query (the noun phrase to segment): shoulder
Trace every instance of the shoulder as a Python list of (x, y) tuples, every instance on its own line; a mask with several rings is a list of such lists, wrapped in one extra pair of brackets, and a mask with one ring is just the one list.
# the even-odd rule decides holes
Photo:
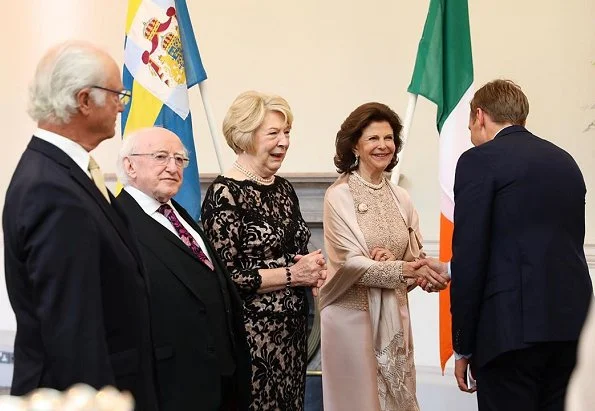
[(115, 198), (113, 206), (117, 206), (125, 216), (131, 223), (135, 223), (139, 214), (144, 212), (133, 197), (129, 194), (126, 190), (122, 189)]
[[(129, 225), (133, 230), (142, 232), (145, 228), (158, 223), (146, 213), (133, 197), (127, 192), (125, 190), (121, 190), (115, 200), (114, 206), (117, 205), (121, 210)], [(137, 238), (142, 242), (147, 239), (145, 235), (141, 235)]]
[(565, 158), (571, 162), (576, 164), (576, 162), (570, 153), (564, 149), (552, 142), (548, 140), (530, 133), (529, 133), (531, 137), (543, 147), (547, 150), (555, 155), (557, 155), (561, 158)]
[(294, 187), (290, 181), (283, 177), (277, 176), (275, 176), (275, 181), (272, 186), (273, 187), (277, 186), (278, 187), (282, 189), (293, 191), (295, 191)]
[(31, 167), (19, 166), (15, 172), (11, 183), (7, 192), (6, 200), (18, 201), (24, 203), (24, 205), (41, 206), (45, 205), (52, 207), (63, 204), (70, 204), (74, 206), (82, 206), (81, 201), (92, 197), (81, 187), (80, 187), (68, 173), (60, 169), (53, 169), (40, 167), (41, 164), (32, 164)]
[(272, 184), (268, 186), (263, 186), (266, 187), (275, 187), (273, 186), (281, 187), (285, 189), (289, 189), (293, 190), (293, 185), (286, 178), (276, 175), (275, 174), (275, 179), (273, 183)]
[(326, 190), (325, 195), (325, 202), (332, 203), (344, 200), (346, 198), (351, 196), (348, 183), (349, 175), (347, 174), (343, 174), (338, 177), (336, 181)]
[(237, 185), (237, 181), (231, 178), (222, 175), (218, 175), (213, 181), (209, 187), (209, 190), (217, 190), (223, 188), (228, 188), (231, 186)]
[(493, 140), (479, 146), (473, 147), (464, 152), (459, 158), (456, 167), (455, 174), (456, 178), (460, 179), (463, 177), (469, 178), (482, 177), (486, 177), (486, 172), (492, 168), (494, 161), (501, 157), (502, 150), (499, 142)]
[(138, 205), (132, 196), (123, 188), (115, 197), (116, 203), (122, 208), (127, 211), (133, 208), (133, 205), (136, 204)]
[(10, 186), (5, 199), (3, 220), (6, 230), (18, 227), (21, 233), (46, 235), (50, 237), (56, 233), (50, 233), (58, 225), (67, 230), (76, 228), (76, 232), (94, 232), (110, 224), (109, 220), (99, 209), (97, 204), (85, 190), (66, 179), (54, 178), (46, 176), (38, 179), (30, 178), (25, 182)]
[(217, 201), (220, 199), (227, 199), (228, 202), (233, 200), (238, 194), (241, 190), (240, 182), (224, 176), (219, 175), (208, 188), (204, 201), (207, 203), (213, 201)]
[(388, 179), (388, 184), (393, 191), (399, 198), (403, 198), (404, 200), (411, 201), (411, 198), (407, 190), (389, 180)]
[(407, 208), (413, 208), (413, 203), (410, 195), (407, 190), (390, 181), (387, 183), (395, 195), (399, 203)]
[[(62, 182), (73, 179), (69, 176), (70, 169), (42, 152), (28, 148), (22, 154), (13, 174), (13, 181), (18, 181), (22, 183), (36, 184), (55, 183), (61, 184)], [(64, 153), (64, 157), (67, 161), (69, 159)]]

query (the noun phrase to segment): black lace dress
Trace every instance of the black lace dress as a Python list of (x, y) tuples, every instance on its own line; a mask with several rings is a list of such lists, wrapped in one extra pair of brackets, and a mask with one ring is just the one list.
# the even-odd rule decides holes
[(301, 215), (297, 196), (289, 181), (279, 177), (270, 185), (262, 185), (249, 180), (239, 181), (219, 175), (208, 189), (202, 207), (202, 219), (205, 232), (229, 271), (244, 302), (245, 322), (252, 359), (252, 410), (264, 410), (303, 411), (307, 354), (307, 325), (308, 305), (305, 287), (292, 288), (288, 296), (281, 290), (257, 295), (262, 280), (257, 270), (292, 266), (295, 254), (308, 254), (307, 245), (311, 234)]

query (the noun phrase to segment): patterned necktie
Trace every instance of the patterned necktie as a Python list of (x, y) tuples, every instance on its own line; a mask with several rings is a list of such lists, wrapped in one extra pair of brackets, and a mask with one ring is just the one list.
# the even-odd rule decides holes
[(90, 173), (91, 178), (103, 196), (104, 196), (108, 203), (112, 204), (111, 203), (101, 170), (100, 170), (99, 166), (94, 159), (90, 155), (89, 160), (89, 164), (88, 169)]
[(179, 220), (173, 210), (172, 207), (167, 204), (163, 204), (159, 207), (158, 211), (166, 217), (171, 223), (175, 229), (183, 243), (191, 249), (193, 253), (198, 259), (212, 270), (214, 270), (214, 267), (212, 263), (201, 249), (197, 242)]

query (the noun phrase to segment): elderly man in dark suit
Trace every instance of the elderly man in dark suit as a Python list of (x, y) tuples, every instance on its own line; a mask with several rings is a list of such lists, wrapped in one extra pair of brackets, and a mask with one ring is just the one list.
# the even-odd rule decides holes
[(181, 186), (184, 168), (189, 162), (187, 152), (178, 137), (170, 131), (162, 128), (148, 128), (133, 133), (123, 142), (118, 161), (118, 174), (125, 187), (116, 200), (125, 211), (140, 242), (140, 248), (151, 286), (151, 309), (157, 365), (158, 389), (161, 410), (243, 410), (248, 408), (250, 388), (249, 358), (239, 296), (222, 263), (197, 224), (184, 209), (172, 199)]
[(462, 376), (470, 360), (476, 369), (479, 410), (562, 410), (567, 384), (576, 360), (577, 342), (593, 293), (583, 248), (585, 229), (585, 183), (577, 164), (569, 154), (555, 145), (532, 134), (524, 127), (529, 109), (528, 99), (516, 84), (505, 80), (496, 80), (485, 85), (476, 92), (472, 100), (469, 126), (474, 147), (463, 154), (458, 162), (454, 187), (455, 201), (451, 294), (453, 346), (457, 354), (456, 375), (461, 390), (471, 390)]
[(3, 216), (7, 289), (17, 322), (14, 371), (11, 394), (21, 396), (38, 387), (49, 387), (61, 390), (80, 382), (99, 388), (109, 384), (133, 392), (138, 410), (157, 410), (147, 285), (145, 281), (141, 258), (122, 212), (107, 189), (97, 165), (89, 153), (104, 140), (114, 136), (116, 118), (131, 94), (123, 89), (118, 66), (109, 55), (88, 43), (68, 42), (51, 49), (39, 63), (31, 88), (29, 113), (39, 124), (15, 171), (6, 195)]

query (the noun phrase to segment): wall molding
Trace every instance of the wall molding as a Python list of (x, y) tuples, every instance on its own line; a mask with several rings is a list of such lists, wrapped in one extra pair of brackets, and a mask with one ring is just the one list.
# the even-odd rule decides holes
[[(324, 196), (326, 190), (338, 177), (338, 173), (279, 173), (280, 176), (287, 179), (293, 186), (299, 198), (301, 212), (304, 219), (310, 226), (322, 224), (322, 212)], [(200, 174), (201, 195), (204, 197), (206, 191), (218, 174)]]

